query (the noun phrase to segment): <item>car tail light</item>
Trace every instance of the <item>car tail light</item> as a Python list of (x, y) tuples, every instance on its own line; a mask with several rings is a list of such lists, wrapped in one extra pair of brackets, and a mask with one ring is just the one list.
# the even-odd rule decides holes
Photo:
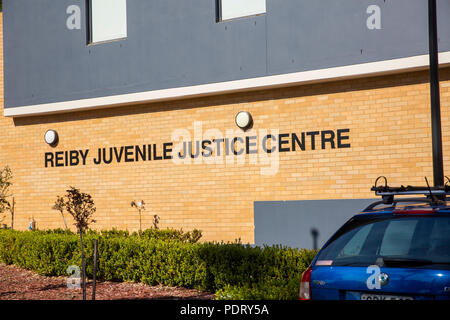
[(311, 276), (312, 270), (313, 269), (309, 268), (307, 270), (303, 272), (299, 291), (299, 300), (310, 300), (311, 298), (311, 286), (310, 281), (311, 283)]
[(411, 209), (413, 210), (395, 210), (394, 209), (393, 214), (406, 214), (404, 215), (413, 214), (421, 215), (424, 214), (432, 214), (438, 212), (434, 209), (423, 209), (417, 210)]

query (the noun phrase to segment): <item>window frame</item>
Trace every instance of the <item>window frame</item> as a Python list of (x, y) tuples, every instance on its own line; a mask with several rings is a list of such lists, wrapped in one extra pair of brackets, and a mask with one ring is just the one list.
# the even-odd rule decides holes
[(216, 23), (233, 21), (234, 20), (239, 19), (252, 17), (264, 15), (267, 13), (267, 0), (264, 0), (266, 5), (266, 9), (265, 12), (261, 13), (252, 14), (241, 16), (225, 19), (222, 18), (222, 1), (227, 1), (225, 0), (216, 0)]
[[(127, 9), (126, 16), (126, 25), (127, 35), (124, 37), (99, 41), (94, 41), (93, 38), (93, 23), (92, 18), (93, 20), (92, 9), (92, 1), (94, 0), (86, 0), (86, 19), (87, 25), (86, 34), (87, 46), (91, 46), (105, 43), (124, 40), (128, 38), (128, 11)], [(126, 8), (128, 6), (127, 1), (128, 0), (124, 0), (126, 4)]]

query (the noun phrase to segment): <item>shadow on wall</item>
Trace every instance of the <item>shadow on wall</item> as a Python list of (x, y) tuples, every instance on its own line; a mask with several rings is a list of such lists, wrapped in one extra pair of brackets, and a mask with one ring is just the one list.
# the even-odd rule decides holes
[(342, 200), (316, 200), (294, 201), (263, 201), (254, 203), (255, 241), (255, 245), (285, 245), (291, 247), (298, 248), (317, 249), (321, 248), (330, 237), (351, 217), (361, 211), (377, 199), (346, 199)]
[(314, 228), (311, 228), (312, 243), (313, 243), (312, 249), (314, 250), (318, 250), (319, 248), (318, 244), (319, 230), (317, 228), (313, 227)]
[[(39, 116), (22, 117), (13, 119), (15, 126), (23, 126), (41, 124), (47, 124), (86, 120), (102, 118), (118, 117), (122, 116), (172, 111), (214, 106), (230, 105), (291, 98), (298, 97), (298, 98), (312, 96), (366, 90), (370, 90), (400, 86), (429, 83), (429, 76), (427, 71), (423, 71), (393, 75), (388, 77), (384, 76), (375, 77), (362, 81), (359, 79), (348, 80), (328, 83), (325, 85), (321, 83), (273, 89), (259, 90), (256, 95), (253, 91), (210, 96), (209, 97), (193, 98), (174, 101), (168, 101), (149, 103), (129, 104), (116, 107), (110, 107), (97, 110), (90, 110)], [(441, 69), (440, 76), (441, 80), (450, 80), (450, 68)]]

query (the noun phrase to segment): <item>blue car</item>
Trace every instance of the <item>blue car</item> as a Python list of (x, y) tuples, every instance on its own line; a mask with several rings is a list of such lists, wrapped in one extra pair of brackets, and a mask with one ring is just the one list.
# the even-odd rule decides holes
[[(382, 201), (375, 202), (359, 214), (355, 215), (338, 230), (326, 243), (316, 256), (310, 266), (302, 275), (299, 297), (302, 300), (450, 300), (450, 204), (445, 201), (450, 192), (450, 187), (409, 187), (391, 188), (387, 186), (377, 187), (375, 182), (374, 192), (383, 197)], [(395, 198), (414, 194), (424, 194), (418, 198)]]

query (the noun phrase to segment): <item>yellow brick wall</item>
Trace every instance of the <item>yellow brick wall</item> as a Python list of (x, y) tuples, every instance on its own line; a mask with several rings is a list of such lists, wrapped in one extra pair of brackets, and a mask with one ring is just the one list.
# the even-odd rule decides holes
[[(369, 190), (377, 176), (386, 175), (392, 185), (409, 184), (424, 185), (424, 175), (432, 182), (429, 88), (427, 71), (403, 74), (210, 97), (47, 116), (28, 117), (15, 119), (3, 117), (3, 91), (0, 96), (0, 167), (8, 164), (14, 172), (13, 192), (16, 200), (16, 229), (26, 229), (30, 217), (34, 217), (40, 229), (63, 227), (62, 219), (51, 207), (57, 195), (63, 195), (68, 186), (75, 186), (92, 195), (97, 208), (95, 229), (119, 228), (134, 231), (140, 226), (137, 211), (130, 207), (130, 201), (144, 199), (148, 205), (143, 218), (144, 229), (151, 226), (153, 213), (160, 216), (160, 228), (171, 227), (187, 230), (198, 228), (204, 231), (204, 240), (233, 240), (240, 237), (243, 242), (254, 242), (253, 201), (372, 198), (373, 194)], [(255, 133), (262, 129), (277, 130), (283, 133), (349, 128), (351, 149), (322, 149), (280, 153), (279, 171), (274, 175), (262, 175), (260, 169), (266, 165), (249, 165), (246, 155), (246, 165), (214, 164), (174, 164), (171, 160), (111, 164), (97, 166), (90, 162), (84, 167), (44, 168), (44, 152), (90, 148), (92, 156), (99, 147), (138, 145), (153, 143), (160, 144), (170, 141), (173, 130), (180, 128), (188, 129), (193, 136), (194, 122), (201, 122), (203, 131), (217, 129), (224, 133), (227, 129), (236, 130), (234, 115), (241, 110), (248, 110), (253, 116)], [(450, 68), (441, 69), (441, 96), (445, 169), (449, 171), (450, 139)], [(47, 129), (56, 129), (60, 137), (60, 144), (54, 150), (44, 143), (43, 136)], [(1, 63), (1, 86), (3, 90), (3, 63)]]

